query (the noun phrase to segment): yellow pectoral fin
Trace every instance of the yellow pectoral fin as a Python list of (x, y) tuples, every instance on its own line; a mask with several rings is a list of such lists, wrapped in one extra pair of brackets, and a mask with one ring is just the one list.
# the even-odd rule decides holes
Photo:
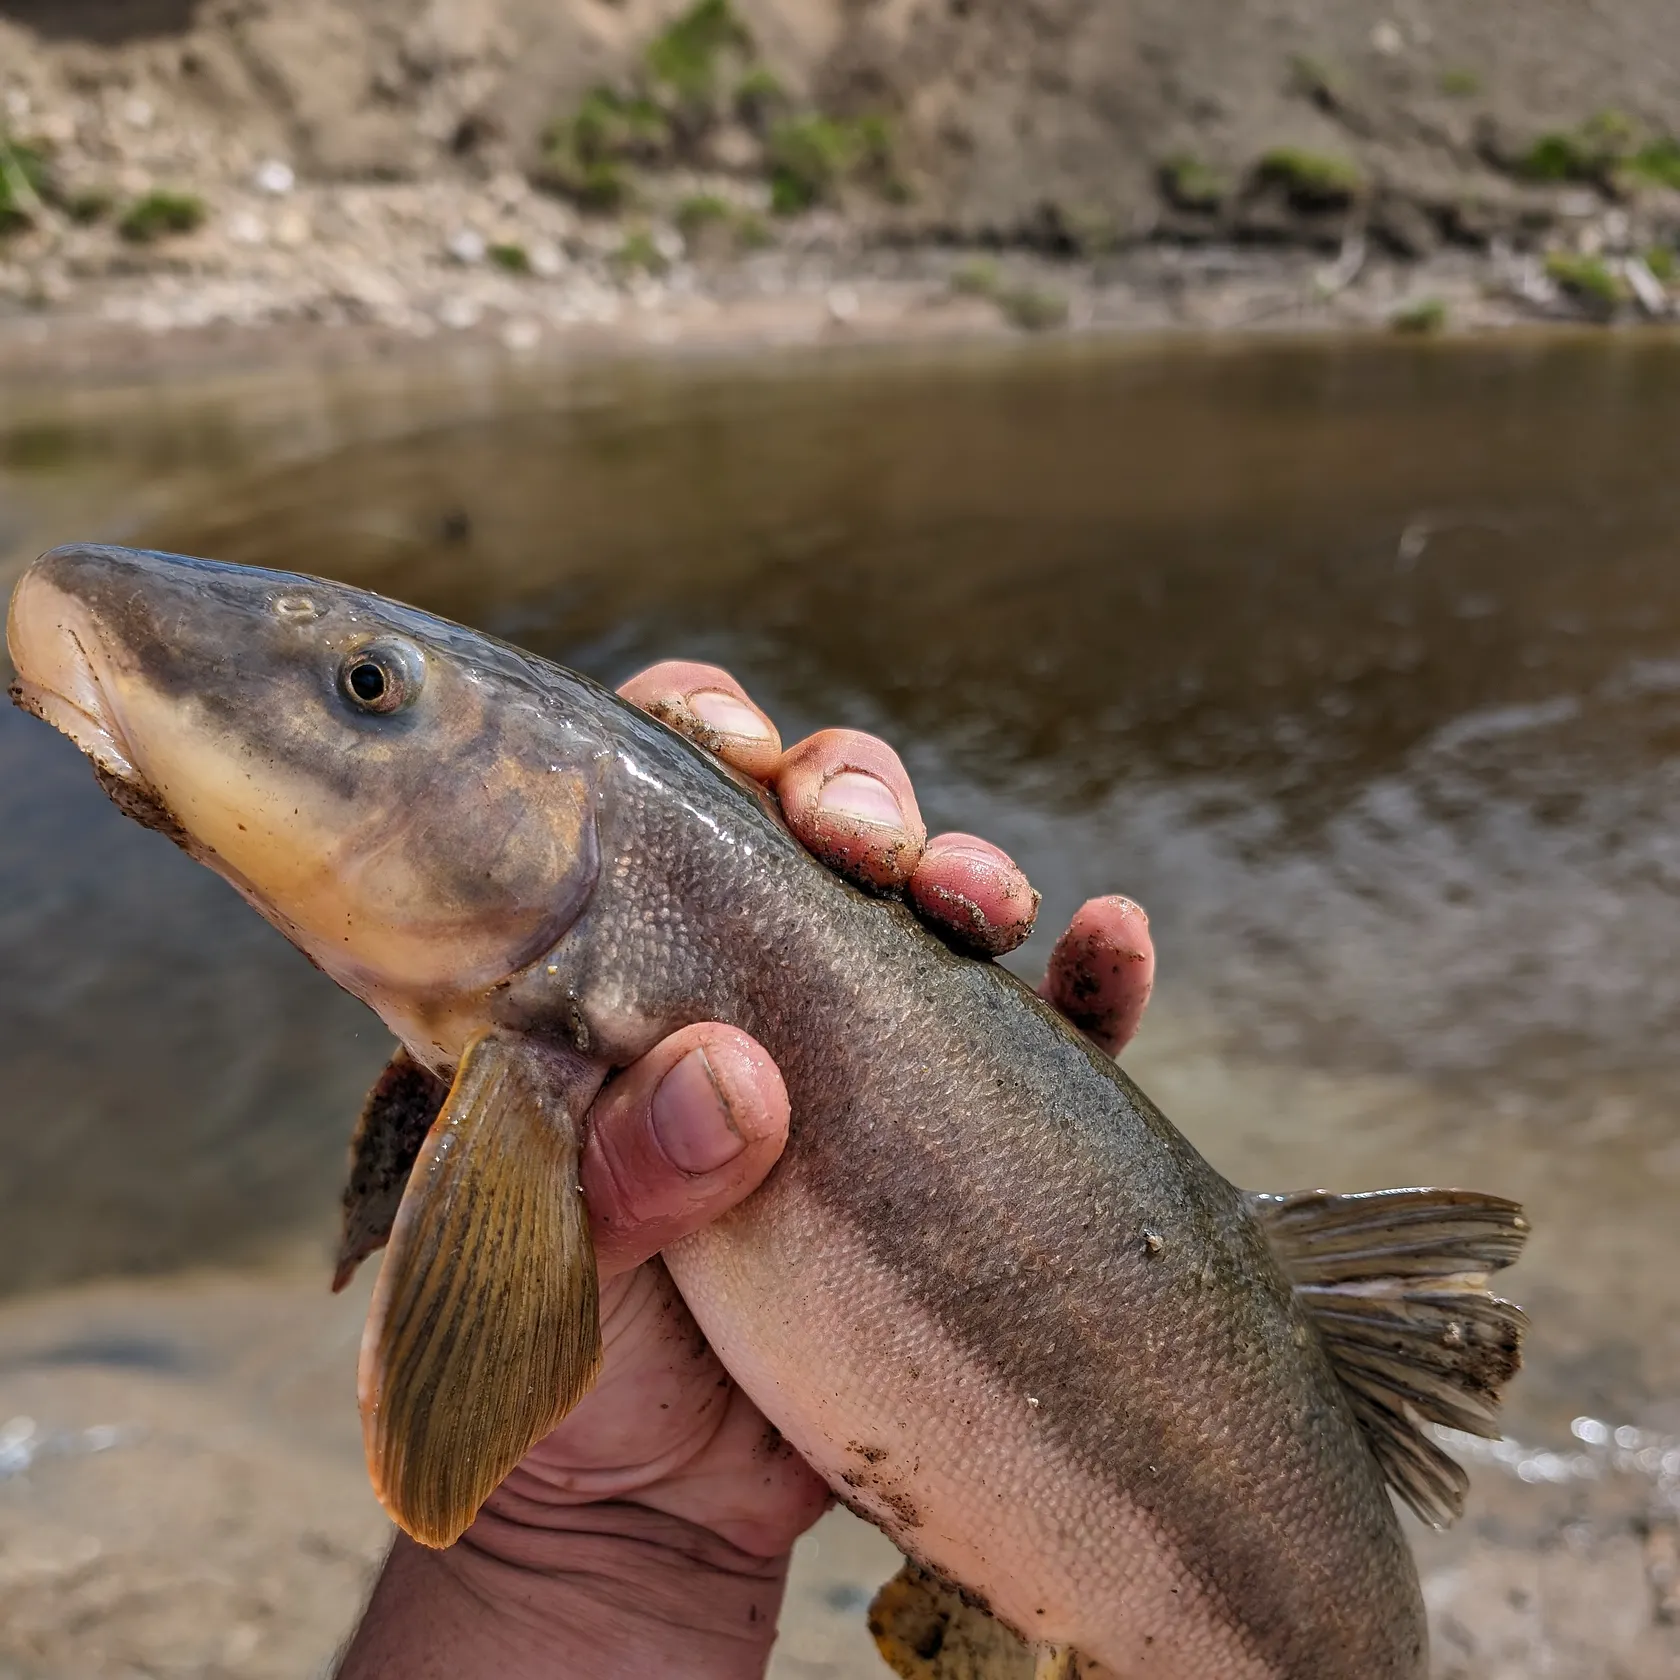
[(467, 1046), (446, 1101), (422, 1146), (396, 1219), (364, 1334), (358, 1379), (366, 1452), (375, 1492), (400, 1527), (425, 1546), (447, 1547), (466, 1529), (487, 1497), (534, 1444), (559, 1423), (592, 1384), (601, 1356), (595, 1259), (578, 1178), (579, 1139), (560, 1084), (541, 1055), (503, 1037), (486, 1033)]

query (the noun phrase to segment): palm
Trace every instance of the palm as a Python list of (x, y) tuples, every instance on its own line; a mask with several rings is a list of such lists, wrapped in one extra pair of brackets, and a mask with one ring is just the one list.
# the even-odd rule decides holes
[(602, 1289), (603, 1369), (593, 1390), (554, 1432), (537, 1445), (496, 1497), (564, 1507), (613, 1500), (633, 1502), (701, 1527), (756, 1558), (779, 1557), (822, 1512), (829, 1497), (825, 1486), (728, 1376), (687, 1310), (662, 1263), (656, 1259), (610, 1280)]

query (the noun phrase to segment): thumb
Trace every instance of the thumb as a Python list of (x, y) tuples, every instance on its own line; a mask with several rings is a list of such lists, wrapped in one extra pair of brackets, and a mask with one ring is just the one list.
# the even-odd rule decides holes
[(699, 1024), (672, 1034), (603, 1089), (593, 1105), (580, 1170), (603, 1280), (632, 1267), (732, 1208), (762, 1181), (786, 1145), (789, 1110), (786, 1088), (770, 1055), (744, 1032), (719, 1024)]

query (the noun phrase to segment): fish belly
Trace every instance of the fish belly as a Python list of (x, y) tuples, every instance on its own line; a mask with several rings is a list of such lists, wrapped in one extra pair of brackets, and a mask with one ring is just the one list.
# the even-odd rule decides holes
[(1015, 1391), (958, 1345), (846, 1226), (782, 1181), (774, 1181), (734, 1214), (668, 1250), (666, 1261), (690, 1309), (737, 1382), (850, 1507), (880, 1527), (909, 1556), (967, 1590), (1027, 1639), (1069, 1644), (1118, 1680), (1247, 1680), (1271, 1675), (1209, 1588), (1185, 1567), (1166, 1535), (1125, 1489), (1103, 1482), (1061, 1450), (1054, 1436), (1055, 1397)]

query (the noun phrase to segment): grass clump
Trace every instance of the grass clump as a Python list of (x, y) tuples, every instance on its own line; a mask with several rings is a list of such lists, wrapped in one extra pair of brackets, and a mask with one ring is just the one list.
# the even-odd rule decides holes
[(1256, 177), (1261, 183), (1279, 186), (1294, 207), (1304, 210), (1319, 210), (1345, 207), (1359, 197), (1364, 189), (1364, 177), (1355, 162), (1337, 155), (1316, 153), (1303, 148), (1285, 146), (1271, 149), (1262, 155), (1256, 167)]
[(1567, 295), (1596, 315), (1609, 316), (1628, 298), (1627, 284), (1601, 258), (1566, 252), (1553, 252), (1546, 258), (1545, 273)]
[(783, 119), (772, 126), (766, 148), (773, 212), (784, 217), (837, 202), (843, 185), (857, 180), (891, 202), (902, 202), (910, 195), (897, 169), (893, 131), (890, 122), (879, 114), (840, 120), (814, 112)]
[(1213, 211), (1218, 209), (1229, 195), (1229, 182), (1218, 172), (1195, 157), (1185, 154), (1179, 154), (1165, 160), (1159, 170), (1159, 185), (1163, 196), (1177, 208), (1194, 211)]
[(849, 125), (816, 113), (782, 120), (773, 127), (767, 141), (772, 210), (778, 215), (793, 215), (836, 200), (840, 186), (858, 162), (859, 152), (856, 137)]
[(33, 224), (47, 189), (47, 159), (40, 148), (15, 140), (0, 132), (0, 236), (21, 231)]
[(515, 242), (499, 242), (488, 245), (486, 254), (490, 262), (506, 272), (516, 275), (529, 275), (532, 271), (531, 257), (525, 246)]
[(114, 209), (116, 200), (113, 193), (106, 188), (87, 188), (68, 194), (62, 201), (62, 207), (69, 218), (78, 224), (87, 225), (103, 220)]
[(750, 31), (728, 0), (699, 0), (650, 44), (643, 59), (649, 79), (656, 88), (668, 94), (686, 118), (700, 123), (714, 116), (718, 107), (724, 61), (730, 57), (747, 58), (755, 45)]
[(1069, 304), (1066, 296), (1054, 290), (1028, 285), (1001, 290), (996, 295), (997, 305), (1009, 323), (1024, 331), (1046, 331), (1065, 326), (1069, 317)]
[(1440, 332), (1447, 324), (1447, 310), (1445, 304), (1438, 298), (1426, 298), (1401, 306), (1390, 318), (1390, 326), (1398, 333), (1425, 336)]
[(153, 190), (131, 204), (118, 222), (118, 231), (123, 238), (133, 243), (151, 243), (167, 237), (188, 234), (201, 227), (208, 215), (208, 209), (203, 199), (196, 195), (165, 190)]
[(654, 101), (642, 95), (624, 95), (609, 87), (598, 87), (587, 93), (575, 113), (552, 124), (543, 138), (542, 160), (537, 175), (539, 183), (575, 201), (583, 208), (605, 213), (622, 209), (634, 197), (630, 164), (658, 161), (670, 153), (672, 137), (669, 117)]
[(1517, 161), (1516, 172), (1525, 179), (1548, 184), (1580, 183), (1610, 189), (1650, 183), (1680, 188), (1680, 143), (1665, 137), (1639, 146), (1636, 125), (1622, 112), (1609, 110), (1598, 113), (1574, 130), (1545, 132)]
[(1636, 181), (1680, 190), (1680, 141), (1666, 136), (1647, 143), (1638, 149), (1626, 160), (1625, 169)]
[(952, 293), (962, 296), (993, 298), (999, 294), (1002, 284), (1001, 271), (996, 261), (986, 257), (974, 257), (959, 263), (950, 276), (949, 283)]
[(1450, 67), (1442, 71), (1438, 84), (1441, 92), (1448, 97), (1463, 98), (1473, 97), (1481, 91), (1482, 83), (1480, 76), (1473, 70), (1462, 67)]
[(735, 220), (734, 233), (736, 245), (742, 251), (764, 250), (773, 244), (775, 237), (769, 222), (756, 211), (745, 211)]
[(1680, 272), (1680, 262), (1674, 249), (1669, 246), (1653, 246), (1642, 253), (1646, 267), (1657, 281), (1666, 286), (1672, 284)]
[(641, 272), (656, 277), (664, 275), (669, 270), (669, 262), (651, 233), (645, 229), (631, 229), (611, 259), (614, 267), (623, 273)]
[(748, 69), (736, 86), (733, 100), (736, 117), (753, 132), (763, 135), (774, 122), (791, 111), (793, 102), (777, 77), (764, 66), (756, 65)]
[(703, 193), (687, 197), (678, 204), (674, 219), (679, 230), (686, 240), (694, 240), (711, 228), (727, 226), (733, 219), (733, 208), (727, 200), (716, 194)]

